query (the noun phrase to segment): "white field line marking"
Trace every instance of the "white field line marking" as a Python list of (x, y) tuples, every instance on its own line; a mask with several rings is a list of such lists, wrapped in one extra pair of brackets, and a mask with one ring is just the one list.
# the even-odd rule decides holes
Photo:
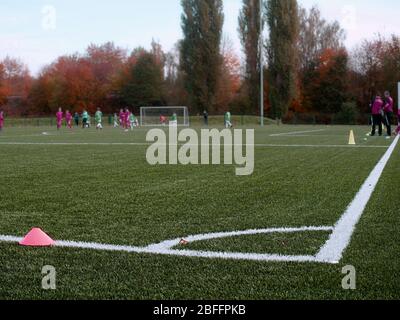
[(285, 147), (292, 148), (350, 148), (384, 148), (388, 149), (388, 146), (376, 145), (320, 145), (300, 144), (256, 144), (253, 146), (258, 147), (281, 148), (287, 148)]
[(11, 135), (0, 135), (0, 139), (20, 138), (31, 137), (44, 137), (42, 138), (48, 137), (52, 138), (56, 137), (67, 136), (76, 136), (74, 137), (84, 136), (90, 134), (100, 134), (96, 131), (89, 131), (81, 132), (77, 130), (78, 131), (59, 132), (55, 131), (47, 132), (43, 132), (35, 134), (31, 134)]
[(341, 218), (336, 224), (330, 238), (322, 248), (316, 257), (318, 261), (323, 262), (338, 263), (342, 258), (343, 254), (350, 242), (356, 227), (376, 187), (385, 168), (390, 158), (394, 151), (399, 140), (399, 136), (397, 136), (395, 140), (382, 158), (373, 170)]
[[(298, 137), (304, 137), (321, 138), (325, 138), (342, 137), (348, 137), (349, 136), (341, 134), (340, 136), (339, 134), (333, 135), (335, 134), (326, 135), (318, 134), (320, 135), (304, 134), (298, 134), (296, 135), (292, 134), (294, 135), (282, 136), (283, 138)], [(375, 138), (379, 139), (378, 137)]]
[(288, 136), (299, 134), (312, 133), (314, 133), (326, 131), (326, 129), (321, 129), (317, 130), (313, 130), (303, 131), (299, 131), (283, 133), (275, 134), (271, 134), (270, 137)]
[[(244, 260), (270, 262), (303, 262), (326, 263), (337, 264), (341, 259), (343, 254), (350, 242), (356, 226), (362, 215), (369, 200), (372, 195), (389, 160), (397, 145), (400, 136), (397, 136), (395, 140), (382, 158), (373, 170), (344, 214), (334, 227), (325, 227), (277, 228), (240, 231), (220, 233), (214, 233), (195, 235), (187, 237), (186, 240), (192, 242), (238, 236), (249, 235), (275, 233), (288, 233), (316, 231), (333, 231), (329, 239), (317, 254), (316, 256), (306, 256), (266, 254), (231, 252), (214, 252), (172, 249), (180, 243), (181, 238), (165, 241), (157, 244), (153, 244), (146, 247), (122, 246), (105, 244), (67, 241), (56, 241), (55, 247), (76, 248), (109, 251), (118, 251), (134, 253), (144, 253), (162, 255), (222, 259)], [(18, 242), (22, 240), (20, 237), (0, 235), (0, 242)]]
[(54, 146), (115, 146), (145, 146), (149, 146), (152, 144), (148, 143), (118, 143), (112, 142), (108, 143), (106, 142), (102, 143), (102, 142), (95, 143), (87, 142), (88, 143), (74, 142), (0, 142), (0, 145), (22, 145), (20, 146), (28, 145), (28, 146), (32, 145), (47, 146), (45, 145)]
[(41, 134), (32, 134), (30, 135), (21, 135), (5, 136), (0, 136), (0, 139), (14, 138), (18, 138), (22, 137), (20, 138), (31, 137), (38, 137), (43, 135)]
[[(1, 145), (10, 146), (32, 146), (36, 145), (41, 146), (101, 146), (150, 146), (152, 143), (117, 143), (113, 142), (107, 143), (108, 142), (100, 143), (89, 143), (59, 142), (0, 142), (0, 147)], [(260, 148), (264, 147), (271, 148), (388, 148), (388, 146), (378, 145), (322, 145), (300, 144), (254, 144), (254, 147), (258, 147)], [(238, 146), (240, 145), (234, 144), (231, 146)], [(202, 147), (202, 144), (197, 145)], [(244, 147), (248, 145), (243, 144)], [(183, 143), (178, 145), (184, 145)], [(222, 148), (225, 145), (221, 145)], [(189, 144), (188, 146), (193, 146)]]
[(12, 236), (0, 235), (0, 242), (18, 242), (22, 241), (23, 238), (19, 237)]
[[(173, 248), (179, 245), (181, 238), (170, 240), (168, 240), (161, 243), (148, 246), (147, 249), (152, 253), (164, 255), (174, 255), (190, 257), (239, 260), (259, 261), (268, 262), (318, 262), (315, 256), (301, 255), (290, 255), (268, 254), (251, 253), (229, 252), (196, 251), (192, 250), (178, 250)], [(201, 241), (248, 235), (280, 233), (292, 233), (316, 231), (332, 231), (333, 227), (326, 227), (322, 226), (320, 227), (283, 228), (260, 229), (220, 233), (203, 234), (186, 237), (185, 240), (191, 243)]]
[[(157, 244), (153, 244), (146, 247), (126, 246), (84, 242), (62, 241), (56, 241), (55, 247), (82, 249), (87, 249), (103, 251), (112, 251), (145, 254), (149, 254), (173, 256), (192, 257), (218, 259), (227, 259), (238, 260), (259, 261), (282, 262), (318, 262), (315, 256), (299, 255), (300, 256), (292, 255), (264, 254), (252, 253), (228, 252), (214, 252), (202, 251), (184, 250), (172, 249), (180, 244), (181, 238), (169, 240)], [(248, 235), (282, 233), (294, 233), (301, 232), (322, 231), (329, 232), (333, 230), (333, 227), (322, 226), (320, 227), (282, 228), (260, 229), (221, 233), (216, 233), (196, 235), (184, 238), (190, 242), (193, 242), (239, 236)], [(6, 236), (0, 235), (0, 242), (9, 242), (13, 243), (22, 241), (22, 237)]]
[[(47, 133), (41, 132), (43, 133), (31, 134), (12, 135), (8, 135), (0, 136), (0, 139), (19, 138), (32, 137), (55, 137), (60, 136), (60, 133), (56, 132), (45, 132)], [(65, 135), (74, 135), (77, 133), (75, 132), (66, 132), (62, 134)], [(91, 133), (93, 133), (92, 131)], [(94, 133), (96, 133), (95, 131)]]

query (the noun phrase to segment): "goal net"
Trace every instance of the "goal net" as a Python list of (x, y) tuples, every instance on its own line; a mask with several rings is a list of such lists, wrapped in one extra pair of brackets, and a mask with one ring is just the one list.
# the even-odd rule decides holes
[(186, 107), (141, 107), (140, 112), (140, 116), (141, 126), (154, 126), (152, 127), (173, 125), (180, 126), (190, 126), (188, 108)]

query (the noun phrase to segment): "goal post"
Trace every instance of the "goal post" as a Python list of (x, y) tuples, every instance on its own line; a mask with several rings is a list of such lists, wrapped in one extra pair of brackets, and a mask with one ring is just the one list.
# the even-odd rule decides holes
[(175, 106), (167, 107), (140, 107), (140, 122), (141, 126), (155, 127), (172, 125), (183, 126), (188, 127), (190, 124), (188, 108), (184, 106)]

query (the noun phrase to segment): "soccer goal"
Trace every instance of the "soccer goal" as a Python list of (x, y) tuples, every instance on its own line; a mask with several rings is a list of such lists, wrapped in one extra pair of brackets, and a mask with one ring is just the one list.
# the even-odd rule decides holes
[(141, 107), (140, 112), (140, 116), (141, 126), (154, 126), (152, 127), (173, 125), (180, 126), (190, 126), (188, 107)]

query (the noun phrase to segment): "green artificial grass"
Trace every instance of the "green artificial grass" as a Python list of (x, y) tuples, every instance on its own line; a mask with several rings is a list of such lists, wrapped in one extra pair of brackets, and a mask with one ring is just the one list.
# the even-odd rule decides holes
[[(190, 235), (251, 229), (310, 226), (334, 226), (390, 143), (382, 138), (364, 138), (369, 127), (323, 126), (268, 126), (256, 129), (256, 147), (255, 172), (249, 177), (235, 177), (235, 166), (150, 166), (146, 161), (145, 128), (127, 133), (107, 127), (101, 132), (77, 129), (58, 132), (49, 127), (6, 128), (0, 135), (0, 234), (22, 236), (35, 226), (40, 227), (55, 239), (126, 245), (143, 246)], [(400, 298), (400, 284), (395, 275), (399, 273), (399, 203), (398, 188), (400, 159), (397, 147), (365, 212), (341, 263), (337, 265), (309, 263), (275, 263), (177, 257), (61, 248), (24, 248), (12, 243), (0, 243), (0, 299), (396, 299)], [(213, 251), (289, 254), (315, 254), (330, 234), (321, 231), (296, 234), (278, 234), (237, 237), (190, 243), (185, 249)], [(41, 267), (52, 264), (57, 270), (57, 291), (41, 290)], [(350, 263), (357, 269), (357, 291), (342, 290), (342, 267)], [(358, 148), (346, 146), (350, 129), (355, 131)], [(134, 144), (104, 145), (95, 143), (140, 143)], [(57, 145), (51, 143), (81, 143), (81, 145)], [(278, 134), (309, 131), (288, 136)], [(330, 146), (322, 148), (303, 145)]]
[(231, 237), (222, 239), (217, 239), (190, 243), (186, 245), (179, 245), (175, 249), (184, 250), (213, 251), (224, 252), (256, 253), (267, 254), (294, 255), (315, 255), (324, 243), (329, 239), (329, 232), (302, 232), (300, 233), (290, 233), (288, 234), (280, 233), (257, 235), (251, 235)]

